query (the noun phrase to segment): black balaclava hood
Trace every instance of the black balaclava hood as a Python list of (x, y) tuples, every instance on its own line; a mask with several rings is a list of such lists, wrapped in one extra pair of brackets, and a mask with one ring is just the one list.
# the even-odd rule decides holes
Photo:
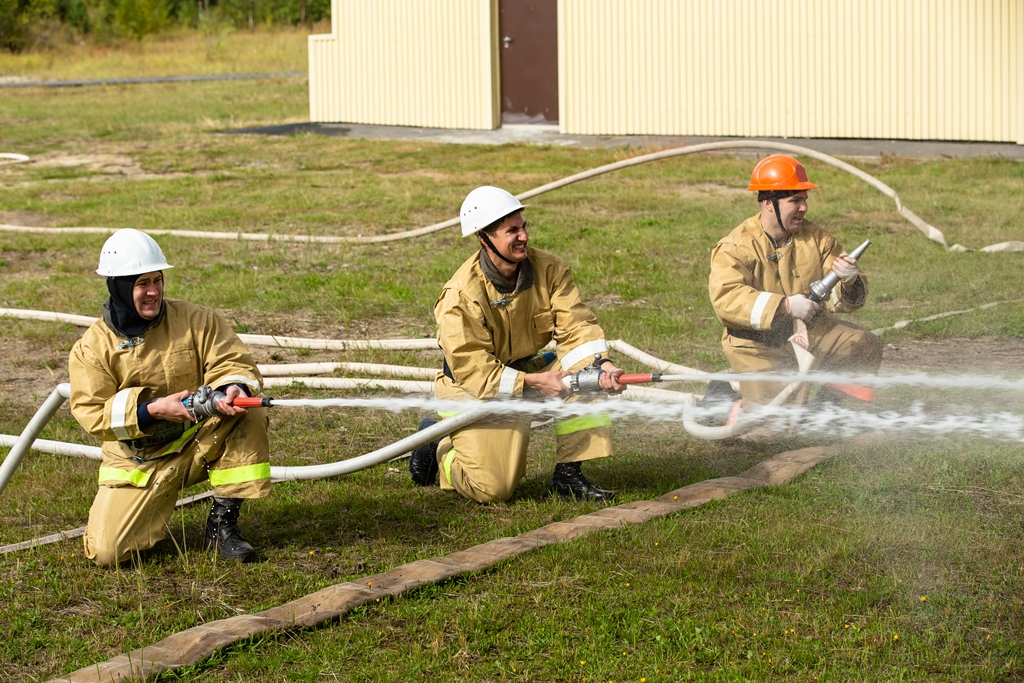
[(120, 336), (127, 338), (131, 338), (142, 334), (160, 322), (164, 314), (166, 306), (162, 301), (160, 313), (153, 320), (148, 320), (138, 315), (134, 303), (133, 294), (134, 286), (140, 275), (107, 277), (107, 286), (110, 296), (103, 306), (105, 322)]

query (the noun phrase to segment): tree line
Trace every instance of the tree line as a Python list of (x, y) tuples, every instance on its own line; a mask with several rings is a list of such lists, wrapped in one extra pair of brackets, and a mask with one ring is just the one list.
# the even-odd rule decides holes
[(273, 24), (304, 25), (328, 18), (330, 14), (330, 0), (0, 0), (0, 50), (18, 52), (47, 43), (57, 38), (70, 39), (87, 36), (100, 42), (127, 38), (140, 39), (145, 36), (176, 27), (199, 27), (205, 22), (227, 23), (239, 27)]

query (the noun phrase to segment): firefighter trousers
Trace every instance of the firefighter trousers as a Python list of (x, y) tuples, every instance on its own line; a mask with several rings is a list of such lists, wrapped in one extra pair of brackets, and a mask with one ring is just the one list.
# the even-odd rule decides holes
[[(851, 323), (834, 319), (825, 319), (808, 329), (808, 350), (815, 358), (812, 368), (817, 371), (831, 372), (877, 373), (881, 363), (883, 347), (881, 340), (869, 331)], [(797, 371), (798, 367), (794, 351), (790, 343), (775, 347), (744, 339), (728, 336), (723, 341), (723, 350), (733, 371), (737, 373), (750, 373), (780, 371)], [(740, 390), (745, 408), (769, 403), (787, 386), (787, 382), (753, 381), (740, 381)], [(792, 401), (798, 405), (806, 401), (810, 388), (806, 383), (793, 396)]]
[[(506, 419), (488, 419), (456, 431), (439, 443), (437, 451), (441, 489), (457, 490), (461, 495), (481, 503), (491, 503), (507, 501), (525, 475), (530, 432), (530, 417)], [(556, 463), (578, 462), (611, 456), (611, 420), (605, 413), (572, 418), (555, 423), (556, 441)]]
[[(134, 478), (138, 485), (128, 475), (125, 481), (101, 484), (91, 508), (84, 538), (85, 555), (100, 566), (110, 567), (130, 559), (133, 554), (150, 548), (168, 535), (170, 518), (181, 491), (209, 478), (216, 497), (227, 498), (259, 498), (268, 495), (271, 489), (268, 429), (269, 420), (266, 409), (253, 407), (245, 416), (211, 418), (201, 425), (178, 451), (148, 461), (137, 469), (145, 474)], [(117, 471), (119, 463), (109, 461), (110, 456), (105, 454), (100, 479), (109, 480), (102, 470)]]

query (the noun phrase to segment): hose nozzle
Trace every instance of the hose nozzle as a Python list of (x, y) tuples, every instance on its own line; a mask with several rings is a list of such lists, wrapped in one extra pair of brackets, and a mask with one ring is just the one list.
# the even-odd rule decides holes
[(214, 403), (226, 400), (225, 393), (213, 389), (207, 385), (202, 385), (194, 392), (183, 400), (182, 402), (186, 410), (193, 421), (197, 422), (203, 419), (214, 416), (218, 414)]
[[(563, 382), (574, 394), (585, 393), (594, 393), (603, 391), (600, 385), (600, 378), (606, 373), (601, 368), (602, 354), (595, 354), (594, 361), (586, 367), (564, 378)], [(662, 381), (662, 376), (659, 372), (654, 374), (623, 374), (616, 380), (619, 384), (624, 385), (657, 382)]]
[(591, 364), (576, 372), (563, 378), (563, 383), (574, 395), (582, 393), (594, 393), (602, 390), (599, 383), (601, 375), (605, 373), (601, 368), (602, 355), (598, 353)]
[(273, 404), (273, 397), (248, 397), (240, 396), (235, 398), (231, 401), (231, 405), (242, 408), (265, 407), (271, 407)]
[[(829, 298), (833, 289), (839, 282), (839, 278), (835, 273), (830, 271), (824, 278), (815, 282), (810, 285), (810, 292), (806, 297), (811, 300), (819, 303)], [(859, 259), (871, 243), (871, 240), (866, 240), (847, 256), (854, 259)]]

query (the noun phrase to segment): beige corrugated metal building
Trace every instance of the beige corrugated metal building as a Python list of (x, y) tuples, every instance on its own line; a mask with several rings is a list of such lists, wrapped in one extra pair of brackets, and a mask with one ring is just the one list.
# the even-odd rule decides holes
[[(1024, 142), (1024, 0), (549, 0), (557, 9), (557, 64), (538, 64), (558, 79), (554, 118), (563, 133), (878, 138)], [(516, 43), (503, 35), (509, 14), (519, 11), (516, 0), (332, 0), (332, 34), (310, 37), (310, 118), (314, 121), (483, 129), (499, 127), (511, 101), (501, 80), (502, 62)]]

